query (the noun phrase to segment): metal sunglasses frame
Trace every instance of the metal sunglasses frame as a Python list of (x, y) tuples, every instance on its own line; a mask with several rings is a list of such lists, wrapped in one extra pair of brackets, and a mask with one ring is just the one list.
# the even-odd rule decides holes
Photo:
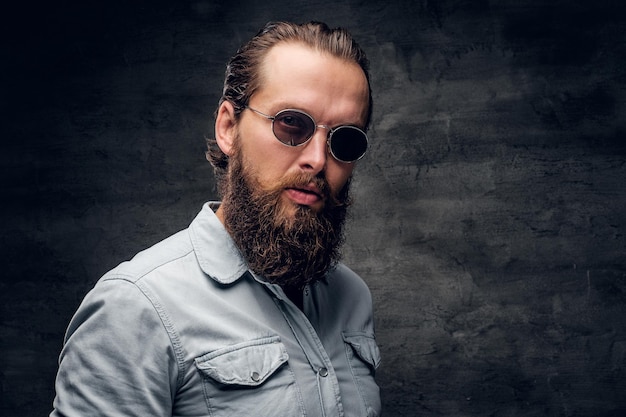
[[(353, 163), (363, 158), (366, 153), (369, 143), (369, 139), (365, 131), (355, 126), (349, 125), (343, 125), (333, 128), (329, 126), (321, 124), (317, 124), (311, 115), (301, 110), (290, 108), (281, 110), (273, 116), (271, 116), (249, 106), (244, 107), (248, 109), (272, 122), (272, 132), (279, 142), (286, 146), (293, 147), (301, 146), (309, 142), (314, 135), (318, 128), (323, 128), (329, 131), (326, 141), (331, 154), (338, 161), (346, 163)], [(302, 143), (296, 144), (285, 143), (277, 136), (274, 130), (274, 123), (277, 117), (283, 113), (288, 112), (289, 111), (304, 115), (312, 121), (314, 128), (313, 132)], [(335, 132), (342, 129), (353, 129), (361, 133), (365, 139), (365, 151), (356, 159), (347, 161), (337, 157), (333, 151), (332, 144), (332, 137)]]

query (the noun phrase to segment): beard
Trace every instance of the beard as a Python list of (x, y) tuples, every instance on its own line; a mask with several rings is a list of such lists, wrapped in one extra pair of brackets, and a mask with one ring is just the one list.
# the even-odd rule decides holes
[[(332, 194), (329, 186), (322, 173), (316, 177), (305, 173), (287, 177), (269, 190), (262, 189), (251, 171), (246, 169), (240, 149), (230, 159), (229, 168), (223, 190), (222, 208), (226, 227), (247, 262), (249, 269), (271, 283), (294, 289), (302, 289), (306, 285), (322, 279), (341, 259), (340, 247), (344, 240), (343, 228), (350, 203), (349, 192), (349, 180), (336, 196)], [(316, 184), (324, 198), (323, 207), (316, 211), (307, 206), (296, 205), (283, 199), (283, 190), (288, 187), (301, 187), (312, 183)]]

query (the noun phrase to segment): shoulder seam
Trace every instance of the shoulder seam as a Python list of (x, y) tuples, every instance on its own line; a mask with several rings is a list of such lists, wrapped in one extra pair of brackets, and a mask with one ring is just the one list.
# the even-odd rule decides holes
[[(191, 248), (175, 257), (167, 259), (157, 264), (149, 265), (144, 268), (138, 269), (135, 271), (125, 271), (129, 268), (125, 268), (132, 260), (122, 263), (112, 270), (102, 276), (101, 281), (106, 281), (118, 279), (125, 280), (130, 282), (137, 283), (143, 278), (155, 270), (168, 264), (176, 261), (194, 252), (194, 248), (192, 246)], [(124, 269), (124, 271), (120, 271), (120, 269)]]

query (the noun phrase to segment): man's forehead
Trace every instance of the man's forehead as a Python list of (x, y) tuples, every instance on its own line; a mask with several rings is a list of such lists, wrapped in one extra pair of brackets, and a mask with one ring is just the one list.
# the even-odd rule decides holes
[[(326, 85), (335, 83), (337, 94), (348, 91), (354, 101), (361, 103), (366, 110), (369, 106), (369, 84), (364, 71), (356, 62), (314, 48), (303, 43), (290, 41), (280, 43), (272, 47), (267, 53), (263, 59), (258, 76), (258, 84), (254, 95), (270, 91), (274, 92), (279, 90), (288, 93), (292, 93), (306, 84), (306, 87), (313, 89), (321, 89)], [(288, 97), (271, 97), (287, 105), (294, 105), (294, 97), (298, 102), (299, 94), (288, 94)], [(341, 77), (342, 73), (349, 73), (350, 77), (345, 83), (345, 77)], [(344, 79), (343, 83), (336, 81)]]

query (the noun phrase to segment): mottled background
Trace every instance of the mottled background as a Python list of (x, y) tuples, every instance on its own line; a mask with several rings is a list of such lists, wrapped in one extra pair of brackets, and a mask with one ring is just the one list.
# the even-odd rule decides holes
[(53, 396), (53, 382), (65, 327), (80, 301), (100, 275), (134, 253), (187, 226), (204, 201), (217, 197), (211, 168), (204, 158), (204, 136), (211, 132), (225, 61), (268, 20), (321, 20), (350, 29), (371, 57), (375, 104), (371, 151), (357, 170), (355, 201), (344, 258), (370, 284), (376, 305), (376, 321), (383, 362), (378, 374), (386, 416), (626, 416), (626, 115), (626, 3), (619, 1), (460, 0), (238, 1), (116, 1), (32, 2), (3, 7), (0, 108), (2, 212), (0, 304), (0, 414), (5, 417), (47, 415)]

